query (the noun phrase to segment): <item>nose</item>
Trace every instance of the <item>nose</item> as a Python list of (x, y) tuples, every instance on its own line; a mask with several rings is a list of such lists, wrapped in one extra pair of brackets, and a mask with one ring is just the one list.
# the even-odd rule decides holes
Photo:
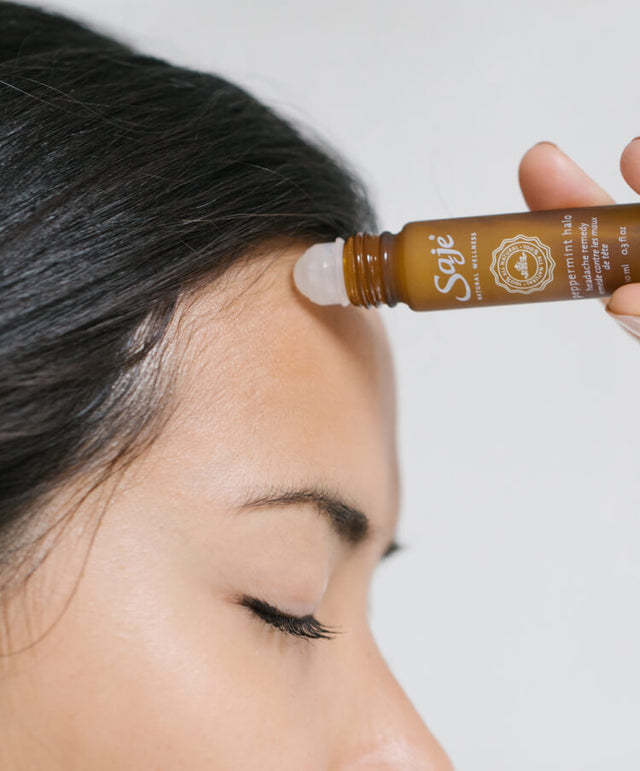
[(368, 628), (364, 640), (352, 639), (345, 657), (339, 704), (335, 714), (339, 723), (334, 726), (340, 737), (332, 771), (435, 771), (453, 771), (453, 767), (446, 753), (429, 730), (385, 662)]

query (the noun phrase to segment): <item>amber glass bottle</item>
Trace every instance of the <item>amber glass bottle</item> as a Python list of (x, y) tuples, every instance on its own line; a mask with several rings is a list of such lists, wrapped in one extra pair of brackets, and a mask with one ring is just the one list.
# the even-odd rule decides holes
[(343, 241), (313, 245), (298, 261), (294, 274), (297, 287), (310, 299), (321, 304), (351, 304), (365, 307), (403, 302), (415, 310), (432, 310), (529, 302), (606, 297), (624, 283), (640, 282), (640, 203), (415, 222), (409, 223), (397, 235), (387, 232), (377, 235), (359, 233)]

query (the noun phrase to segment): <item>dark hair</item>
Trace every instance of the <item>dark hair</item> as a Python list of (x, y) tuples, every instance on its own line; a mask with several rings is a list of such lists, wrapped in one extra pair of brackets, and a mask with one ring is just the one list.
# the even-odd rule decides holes
[(243, 90), (221, 78), (177, 66), (137, 52), (66, 17), (15, 3), (0, 3), (0, 575), (14, 574), (41, 504), (65, 482), (95, 466), (110, 472), (130, 457), (166, 402), (159, 390), (160, 350), (179, 297), (199, 282), (214, 280), (234, 264), (264, 254), (265, 243), (301, 244), (347, 237), (360, 229), (376, 229), (375, 218), (360, 182), (340, 157)]

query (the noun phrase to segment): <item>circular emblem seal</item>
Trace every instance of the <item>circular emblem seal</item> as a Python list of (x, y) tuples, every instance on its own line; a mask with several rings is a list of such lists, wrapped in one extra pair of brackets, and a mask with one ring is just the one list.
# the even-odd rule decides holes
[(499, 247), (492, 252), (493, 258), (490, 268), (495, 280), (496, 284), (509, 292), (526, 294), (542, 290), (553, 278), (553, 271), (556, 264), (552, 257), (550, 248), (534, 236), (525, 236), (520, 234), (512, 238), (503, 240)]

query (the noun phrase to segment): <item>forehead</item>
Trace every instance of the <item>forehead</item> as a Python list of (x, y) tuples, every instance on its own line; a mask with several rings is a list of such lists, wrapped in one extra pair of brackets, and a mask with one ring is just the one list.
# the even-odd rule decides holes
[(324, 483), (364, 505), (377, 500), (395, 508), (397, 492), (395, 445), (395, 399), (391, 359), (386, 336), (377, 312), (365, 309), (314, 306), (296, 291), (292, 278), (293, 265), (302, 252), (303, 248), (283, 252), (227, 274), (220, 283), (198, 292), (184, 308), (180, 321), (178, 400), (167, 438), (193, 466), (206, 467), (210, 474), (234, 487), (240, 482), (266, 484)]

